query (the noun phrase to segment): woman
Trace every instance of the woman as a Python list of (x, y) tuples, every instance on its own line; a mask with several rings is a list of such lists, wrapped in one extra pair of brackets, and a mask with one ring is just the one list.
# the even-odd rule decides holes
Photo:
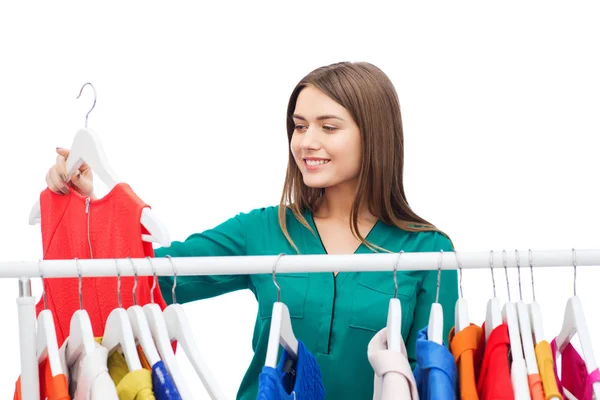
[[(414, 213), (408, 205), (403, 186), (403, 133), (398, 96), (389, 78), (372, 64), (344, 62), (318, 68), (301, 80), (292, 93), (287, 110), (287, 129), (289, 145), (289, 158), (286, 177), (280, 204), (239, 214), (216, 227), (155, 251), (156, 257), (304, 254), (339, 254), (381, 252), (453, 251), (451, 241), (431, 224)], [(277, 274), (277, 281), (281, 288), (281, 300), (288, 306), (295, 334), (315, 357), (320, 367), (327, 399), (362, 399), (373, 398), (373, 371), (367, 359), (367, 345), (376, 332), (386, 325), (388, 304), (395, 290), (391, 272), (315, 273)], [(241, 289), (251, 289), (258, 300), (258, 313), (252, 342), (254, 356), (239, 389), (237, 399), (256, 399), (258, 378), (265, 360), (272, 305), (278, 297), (270, 274), (227, 276), (183, 276), (178, 278), (177, 295), (178, 302), (189, 302)], [(437, 271), (401, 271), (397, 273), (398, 295), (402, 305), (402, 336), (406, 343), (410, 361), (415, 362), (415, 343), (418, 330), (427, 324), (431, 305), (436, 297)], [(85, 164), (68, 184), (65, 174), (66, 149), (57, 149), (59, 156), (46, 177), (49, 188), (58, 193), (73, 189), (85, 195), (93, 195), (92, 174)], [(458, 296), (456, 271), (443, 271), (439, 296), (445, 315), (445, 337), (453, 324), (453, 308)], [(161, 290), (168, 304), (171, 300), (172, 277), (159, 278)]]

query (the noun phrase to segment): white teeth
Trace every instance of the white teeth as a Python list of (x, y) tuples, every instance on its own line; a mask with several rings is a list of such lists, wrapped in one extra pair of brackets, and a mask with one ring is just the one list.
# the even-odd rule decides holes
[(307, 165), (311, 166), (315, 166), (324, 164), (328, 162), (330, 160), (305, 160), (307, 164)]

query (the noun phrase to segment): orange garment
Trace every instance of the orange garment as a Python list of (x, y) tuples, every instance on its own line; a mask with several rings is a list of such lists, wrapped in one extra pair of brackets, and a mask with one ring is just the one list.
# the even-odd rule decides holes
[(474, 324), (470, 324), (470, 326), (455, 334), (455, 328), (453, 327), (450, 332), (448, 341), (450, 345), (450, 350), (453, 355), (457, 365), (459, 378), (459, 391), (461, 400), (479, 400), (475, 371), (475, 362), (474, 358), (482, 333), (482, 329), (478, 326)]
[(137, 351), (142, 367), (145, 369), (152, 371), (152, 367), (149, 364), (147, 359), (146, 358), (142, 348), (141, 345), (138, 345), (137, 347)]
[(539, 374), (529, 374), (528, 377), (528, 382), (531, 398), (531, 400), (545, 400), (544, 392), (543, 390), (541, 378)]
[[(50, 364), (46, 359), (39, 364), (39, 376), (40, 398), (42, 400), (70, 400), (70, 394), (69, 396), (67, 377), (63, 374), (59, 374), (55, 376), (52, 376), (52, 372), (50, 368)], [(13, 400), (21, 400), (21, 384), (20, 377), (17, 381)]]
[(554, 359), (552, 353), (550, 344), (546, 341), (540, 341), (535, 347), (535, 353), (540, 377), (542, 382), (545, 399), (549, 400), (552, 398), (558, 398), (562, 400), (564, 398), (559, 391), (554, 372)]
[[(47, 189), (40, 194), (41, 228), (44, 259), (72, 259), (76, 257), (80, 259), (99, 258), (142, 258), (154, 255), (152, 244), (141, 240), (141, 235), (147, 232), (140, 222), (142, 210), (147, 206), (126, 183), (119, 183), (100, 199), (90, 199), (88, 205), (87, 198), (72, 190), (67, 195), (59, 195)], [(82, 280), (83, 305), (90, 317), (94, 336), (102, 336), (108, 316), (112, 310), (118, 307), (117, 284), (117, 270), (115, 264), (114, 277), (86, 278)], [(44, 279), (48, 305), (54, 316), (58, 344), (60, 348), (69, 334), (69, 327), (72, 314), (80, 307), (79, 300), (78, 278)], [(150, 302), (150, 293), (153, 277), (139, 277), (136, 292), (138, 305), (142, 306)], [(133, 304), (133, 277), (121, 277), (122, 307), (127, 308)], [(156, 302), (163, 309), (167, 306), (157, 284), (153, 295)], [(45, 307), (41, 298), (36, 307), (37, 314)], [(91, 253), (88, 234), (91, 242)]]

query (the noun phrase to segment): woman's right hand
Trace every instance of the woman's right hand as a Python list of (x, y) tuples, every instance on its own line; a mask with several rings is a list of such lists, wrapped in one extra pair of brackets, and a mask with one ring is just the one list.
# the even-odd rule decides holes
[(58, 147), (56, 149), (57, 154), (56, 162), (49, 170), (46, 176), (46, 182), (49, 189), (58, 194), (67, 194), (71, 190), (75, 190), (82, 195), (88, 197), (94, 197), (93, 190), (93, 177), (91, 168), (87, 164), (83, 163), (77, 172), (67, 180), (66, 161), (70, 150)]

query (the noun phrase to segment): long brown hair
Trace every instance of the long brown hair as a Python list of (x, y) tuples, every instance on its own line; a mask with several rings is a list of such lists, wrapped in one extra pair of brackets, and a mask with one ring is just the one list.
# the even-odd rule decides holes
[[(360, 130), (362, 155), (357, 194), (353, 203), (350, 217), (352, 234), (367, 246), (387, 251), (367, 242), (358, 230), (358, 212), (363, 205), (367, 205), (370, 212), (384, 223), (409, 231), (439, 231), (436, 227), (413, 212), (407, 202), (403, 184), (404, 148), (403, 132), (399, 99), (393, 84), (384, 72), (374, 65), (364, 62), (341, 62), (319, 68), (311, 72), (296, 85), (289, 99), (286, 120), (289, 145), (295, 128), (293, 117), (298, 96), (303, 89), (309, 85), (317, 88), (348, 110)], [(286, 176), (278, 213), (279, 224), (288, 241), (298, 251), (286, 227), (286, 210), (289, 208), (297, 219), (310, 230), (313, 231), (302, 214), (303, 210), (315, 211), (315, 205), (324, 190), (306, 186), (290, 148)]]

